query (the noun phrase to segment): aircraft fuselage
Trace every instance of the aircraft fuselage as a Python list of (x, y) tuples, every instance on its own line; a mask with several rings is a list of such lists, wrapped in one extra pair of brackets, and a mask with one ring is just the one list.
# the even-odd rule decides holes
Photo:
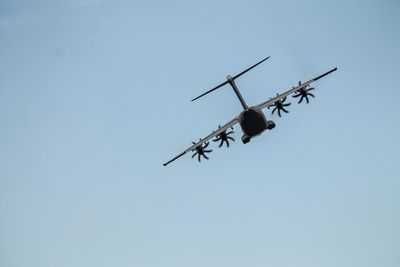
[(239, 119), (239, 123), (243, 132), (242, 141), (244, 143), (248, 143), (252, 137), (259, 135), (267, 129), (272, 129), (276, 126), (273, 121), (268, 121), (263, 113), (260, 108), (256, 107), (248, 107), (242, 96), (239, 91), (232, 77), (229, 74), (226, 79), (231, 86), (239, 100), (243, 108), (243, 110), (240, 114), (238, 118)]
[(261, 110), (255, 107), (251, 107), (241, 112), (239, 116), (239, 122), (242, 130), (244, 134), (250, 137), (256, 136), (260, 134), (265, 130), (267, 129), (267, 120), (265, 116)]

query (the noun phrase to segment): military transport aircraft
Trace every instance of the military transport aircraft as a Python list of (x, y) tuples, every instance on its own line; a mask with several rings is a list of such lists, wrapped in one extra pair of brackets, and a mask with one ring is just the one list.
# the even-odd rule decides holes
[(309, 96), (314, 98), (314, 94), (310, 93), (314, 88), (310, 88), (310, 84), (331, 73), (338, 69), (334, 68), (306, 82), (302, 83), (299, 81), (298, 85), (287, 91), (257, 105), (249, 107), (244, 100), (235, 83), (235, 79), (239, 77), (268, 59), (269, 59), (269, 56), (254, 65), (234, 76), (228, 75), (226, 81), (220, 84), (197, 97), (191, 100), (193, 101), (227, 84), (230, 85), (238, 98), (244, 110), (236, 117), (204, 138), (199, 140), (198, 142), (192, 142), (192, 145), (181, 153), (163, 164), (165, 166), (180, 157), (189, 152), (194, 152), (192, 159), (197, 155), (198, 161), (201, 162), (201, 156), (208, 160), (206, 153), (213, 151), (205, 148), (208, 147), (210, 139), (215, 138), (213, 141), (217, 142), (220, 141), (219, 148), (225, 142), (229, 148), (229, 140), (235, 141), (230, 135), (234, 132), (228, 129), (233, 129), (233, 126), (238, 123), (242, 129), (243, 135), (241, 139), (244, 144), (248, 143), (251, 139), (259, 135), (266, 130), (270, 130), (275, 127), (275, 123), (271, 120), (267, 120), (261, 109), (273, 107), (272, 114), (276, 111), (280, 117), (281, 115), (281, 111), (288, 113), (288, 111), (284, 108), (290, 105), (290, 103), (285, 103), (287, 96), (294, 94), (292, 97), (296, 98), (300, 97), (298, 103), (301, 103), (305, 98), (307, 105), (309, 102)]

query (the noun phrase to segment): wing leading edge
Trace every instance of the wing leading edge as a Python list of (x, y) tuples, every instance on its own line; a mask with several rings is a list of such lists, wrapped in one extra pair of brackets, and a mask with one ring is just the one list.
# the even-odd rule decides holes
[(329, 71), (318, 76), (293, 88), (289, 90), (284, 93), (277, 96), (262, 103), (258, 105), (257, 106), (261, 109), (266, 108), (270, 106), (274, 105), (275, 102), (305, 87), (314, 82), (331, 73), (337, 70), (337, 68), (334, 68)]
[(236, 117), (221, 127), (214, 131), (206, 137), (202, 139), (185, 150), (170, 160), (162, 164), (165, 166), (177, 159), (185, 154), (194, 150), (195, 150), (196, 147), (203, 144), (208, 141), (214, 137), (218, 136), (221, 133), (229, 128), (234, 126), (237, 122), (238, 124), (238, 118)]

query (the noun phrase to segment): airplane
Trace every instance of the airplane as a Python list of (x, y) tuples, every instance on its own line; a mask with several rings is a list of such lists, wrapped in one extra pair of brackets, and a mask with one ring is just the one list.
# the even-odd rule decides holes
[(279, 117), (281, 117), (281, 111), (288, 113), (288, 111), (284, 108), (290, 105), (290, 103), (285, 103), (287, 96), (295, 94), (291, 97), (296, 98), (300, 97), (298, 103), (301, 103), (305, 98), (307, 105), (309, 102), (309, 95), (313, 98), (316, 96), (309, 92), (316, 88), (310, 87), (310, 84), (320, 79), (337, 70), (336, 67), (318, 76), (303, 83), (299, 82), (297, 86), (285, 92), (267, 100), (257, 105), (249, 107), (243, 98), (238, 88), (235, 83), (235, 80), (244, 74), (270, 58), (271, 57), (267, 57), (257, 63), (234, 76), (228, 75), (226, 81), (216, 86), (190, 101), (194, 101), (228, 84), (230, 85), (242, 105), (243, 111), (236, 117), (204, 138), (199, 140), (198, 142), (192, 142), (192, 145), (182, 152), (163, 164), (165, 166), (169, 164), (180, 157), (189, 152), (194, 152), (192, 159), (197, 155), (198, 161), (201, 162), (201, 155), (206, 159), (210, 158), (205, 154), (213, 151), (205, 148), (208, 147), (210, 139), (215, 138), (213, 141), (217, 142), (220, 141), (220, 148), (225, 142), (229, 148), (229, 140), (236, 141), (230, 135), (234, 131), (226, 131), (233, 128), (238, 122), (243, 133), (242, 140), (243, 144), (247, 144), (253, 138), (261, 134), (266, 130), (271, 130), (275, 128), (275, 124), (272, 120), (268, 120), (261, 109), (273, 107), (272, 114), (277, 111)]

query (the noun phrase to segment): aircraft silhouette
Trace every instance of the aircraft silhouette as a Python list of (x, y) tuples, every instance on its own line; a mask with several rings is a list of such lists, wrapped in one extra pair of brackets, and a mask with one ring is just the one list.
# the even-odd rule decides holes
[(265, 61), (271, 57), (267, 57), (233, 77), (228, 75), (226, 81), (218, 85), (197, 97), (191, 100), (192, 101), (196, 100), (205, 95), (227, 84), (231, 86), (242, 106), (243, 110), (239, 115), (221, 127), (221, 126), (206, 137), (196, 142), (192, 142), (193, 145), (163, 164), (165, 166), (180, 157), (189, 152), (194, 151), (193, 158), (197, 155), (198, 160), (200, 163), (202, 155), (205, 159), (209, 159), (205, 153), (209, 153), (213, 150), (207, 150), (210, 138), (217, 138), (212, 141), (221, 141), (219, 148), (225, 142), (229, 148), (229, 140), (235, 141), (229, 135), (233, 133), (233, 131), (226, 132), (229, 129), (239, 122), (243, 135), (241, 139), (244, 144), (248, 143), (253, 138), (261, 134), (266, 130), (271, 130), (275, 128), (275, 124), (272, 120), (268, 120), (261, 109), (273, 107), (272, 114), (277, 111), (279, 118), (281, 115), (281, 111), (286, 113), (290, 112), (285, 109), (291, 103), (285, 103), (287, 96), (294, 94), (292, 97), (296, 98), (300, 97), (298, 103), (301, 103), (305, 99), (307, 104), (310, 102), (308, 96), (315, 97), (310, 91), (315, 89), (310, 87), (310, 84), (337, 70), (337, 68), (334, 68), (306, 82), (302, 83), (299, 81), (298, 85), (287, 91), (257, 105), (248, 107), (235, 83), (235, 79), (239, 77)]

